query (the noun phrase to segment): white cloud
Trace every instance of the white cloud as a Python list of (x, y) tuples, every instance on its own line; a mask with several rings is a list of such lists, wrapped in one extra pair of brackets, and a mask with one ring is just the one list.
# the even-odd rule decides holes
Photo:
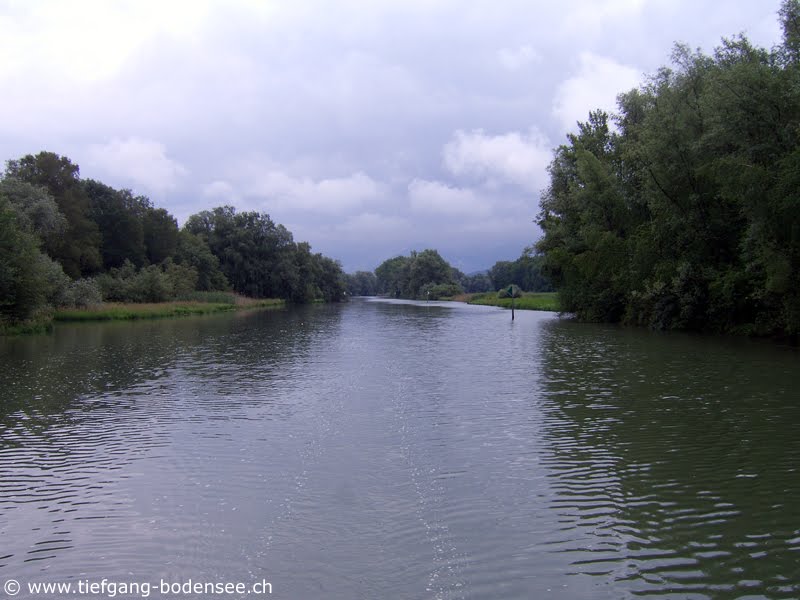
[(124, 140), (115, 139), (106, 144), (97, 144), (89, 146), (87, 156), (89, 165), (100, 169), (112, 177), (137, 185), (141, 185), (151, 191), (162, 192), (175, 188), (181, 178), (188, 174), (187, 168), (167, 156), (165, 146), (157, 141), (132, 137)]
[(524, 45), (514, 48), (503, 48), (496, 53), (501, 64), (507, 71), (517, 71), (529, 65), (541, 62), (542, 58), (540, 54), (529, 45)]
[(340, 214), (349, 212), (367, 203), (373, 203), (382, 197), (382, 185), (364, 173), (357, 172), (345, 177), (314, 179), (310, 177), (294, 177), (278, 166), (268, 166), (260, 165), (256, 162), (245, 165), (239, 176), (232, 179), (241, 181), (239, 186), (246, 196), (261, 199), (267, 208), (288, 211), (308, 211), (329, 214)]
[(616, 108), (616, 96), (637, 86), (642, 79), (642, 74), (634, 68), (617, 62), (612, 59), (589, 52), (582, 52), (579, 58), (579, 65), (577, 73), (560, 84), (556, 92), (553, 104), (553, 113), (566, 130), (572, 131), (576, 130), (576, 121), (587, 121), (589, 111), (599, 108), (609, 112), (614, 112)]
[(409, 198), (412, 211), (421, 214), (431, 214), (452, 217), (485, 217), (491, 213), (491, 207), (487, 202), (480, 198), (471, 190), (452, 187), (440, 182), (415, 179), (408, 185)]
[(71, 79), (84, 83), (106, 79), (115, 75), (126, 61), (159, 34), (183, 38), (191, 35), (206, 19), (208, 11), (207, 3), (191, 0), (164, 2), (160, 0), (139, 0), (135, 2), (108, 2), (104, 0), (82, 0), (66, 3), (56, 0), (15, 3), (14, 21), (0, 18), (0, 56), (14, 57), (11, 61), (2, 61), (2, 68), (7, 75), (45, 66), (48, 76)]
[(550, 141), (536, 129), (532, 129), (526, 134), (515, 132), (495, 136), (487, 135), (481, 130), (475, 130), (471, 132), (457, 131), (452, 140), (445, 145), (443, 153), (445, 167), (455, 175), (474, 175), (490, 178), (498, 178), (505, 182), (519, 185), (530, 190), (537, 191), (546, 183), (546, 169), (552, 158), (552, 151)]
[[(565, 30), (575, 32), (594, 32), (608, 24), (630, 21), (640, 15), (647, 0), (583, 0), (579, 2), (573, 2), (568, 5), (564, 15)], [(651, 4), (663, 3), (663, 0), (650, 0)]]
[(233, 185), (226, 181), (222, 180), (216, 180), (202, 187), (202, 192), (204, 196), (217, 199), (228, 202), (233, 202), (239, 199), (239, 195)]

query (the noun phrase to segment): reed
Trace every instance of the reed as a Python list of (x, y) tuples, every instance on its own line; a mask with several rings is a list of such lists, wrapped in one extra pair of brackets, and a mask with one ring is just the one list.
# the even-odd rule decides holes
[(194, 300), (189, 300), (160, 303), (105, 303), (96, 307), (82, 308), (66, 308), (55, 310), (54, 320), (62, 322), (97, 321), (150, 319), (209, 314), (251, 308), (276, 308), (284, 305), (284, 301), (277, 299), (253, 299), (229, 294), (231, 300), (224, 302), (217, 302)]

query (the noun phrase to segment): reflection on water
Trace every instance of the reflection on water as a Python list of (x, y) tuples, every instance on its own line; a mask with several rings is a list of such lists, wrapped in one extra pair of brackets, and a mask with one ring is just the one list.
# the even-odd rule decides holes
[(553, 504), (570, 536), (558, 544), (560, 550), (574, 556), (575, 571), (611, 578), (633, 593), (689, 595), (795, 597), (800, 591), (800, 522), (798, 516), (800, 441), (795, 431), (800, 420), (797, 385), (796, 357), (793, 353), (742, 341), (666, 336), (564, 323), (549, 324), (543, 348), (547, 417), (554, 425), (546, 429), (560, 497)]
[(54, 335), (0, 340), (0, 578), (50, 582), (65, 579), (272, 581), (275, 594), (285, 598), (532, 598), (614, 598), (644, 595), (709, 598), (760, 597), (789, 598), (800, 596), (800, 517), (798, 357), (794, 351), (746, 341), (665, 335), (572, 323), (544, 313), (519, 313), (512, 324), (506, 311), (461, 305), (357, 301), (350, 304), (161, 321), (59, 327)]

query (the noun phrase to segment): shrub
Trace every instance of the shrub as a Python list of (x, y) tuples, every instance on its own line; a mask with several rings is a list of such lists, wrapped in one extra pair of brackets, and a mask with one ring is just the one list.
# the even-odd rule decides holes
[(428, 283), (421, 287), (420, 289), (418, 298), (425, 300), (437, 300), (443, 298), (449, 298), (457, 295), (463, 293), (462, 289), (458, 284), (452, 283), (444, 283), (438, 284)]
[(79, 279), (70, 283), (65, 289), (61, 299), (61, 306), (76, 308), (89, 308), (102, 304), (102, 293), (99, 284), (93, 279)]

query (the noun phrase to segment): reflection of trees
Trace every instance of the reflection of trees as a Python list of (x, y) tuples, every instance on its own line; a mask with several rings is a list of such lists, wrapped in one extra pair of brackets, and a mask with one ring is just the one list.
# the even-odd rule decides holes
[[(171, 403), (182, 401), (202, 403), (213, 396), (224, 396), (226, 404), (216, 403), (215, 408), (230, 410), (244, 403), (259, 403), (268, 399), (264, 393), (264, 382), (283, 369), (302, 361), (318, 336), (338, 323), (337, 307), (313, 306), (291, 311), (256, 311), (209, 317), (59, 326), (53, 335), (12, 338), (0, 342), (0, 361), (5, 366), (0, 375), (3, 399), (0, 409), (0, 430), (44, 430), (51, 424), (76, 423), (94, 416), (100, 411), (118, 414), (120, 432), (134, 417), (149, 418), (157, 414), (169, 420)], [(5, 433), (0, 437), (3, 445), (12, 444), (13, 437)], [(308, 319), (309, 312), (321, 313), (323, 318)], [(154, 415), (143, 415), (136, 411), (155, 411)]]
[(59, 559), (46, 566), (70, 568), (68, 549), (82, 545), (87, 553), (101, 528), (89, 524), (107, 519), (118, 527), (131, 527), (141, 543), (151, 543), (139, 529), (142, 503), (147, 514), (158, 514), (153, 490), (124, 481), (148, 469), (139, 459), (153, 458), (147, 482), (164, 493), (191, 498), (197, 483), (193, 478), (201, 461), (214, 460), (221, 453), (259, 446), (252, 435), (232, 449), (231, 441), (242, 431), (260, 430), (264, 419), (285, 419), (303, 409), (299, 406), (311, 353), (324, 351), (326, 340), (337, 333), (341, 307), (311, 306), (289, 311), (259, 311), (207, 317), (125, 323), (87, 324), (59, 327), (54, 335), (4, 340), (0, 346), (0, 384), (5, 391), (0, 404), (0, 520), (9, 543), (0, 557), (0, 565), (20, 574), (27, 561)]
[(564, 540), (559, 549), (575, 553), (575, 571), (607, 575), (627, 583), (633, 591), (722, 592), (793, 596), (800, 590), (798, 510), (800, 441), (795, 429), (800, 421), (800, 408), (794, 399), (798, 356), (769, 346), (721, 339), (672, 336), (554, 321), (543, 329), (541, 360), (547, 444), (552, 453), (549, 463), (558, 497), (553, 506), (563, 518)]

